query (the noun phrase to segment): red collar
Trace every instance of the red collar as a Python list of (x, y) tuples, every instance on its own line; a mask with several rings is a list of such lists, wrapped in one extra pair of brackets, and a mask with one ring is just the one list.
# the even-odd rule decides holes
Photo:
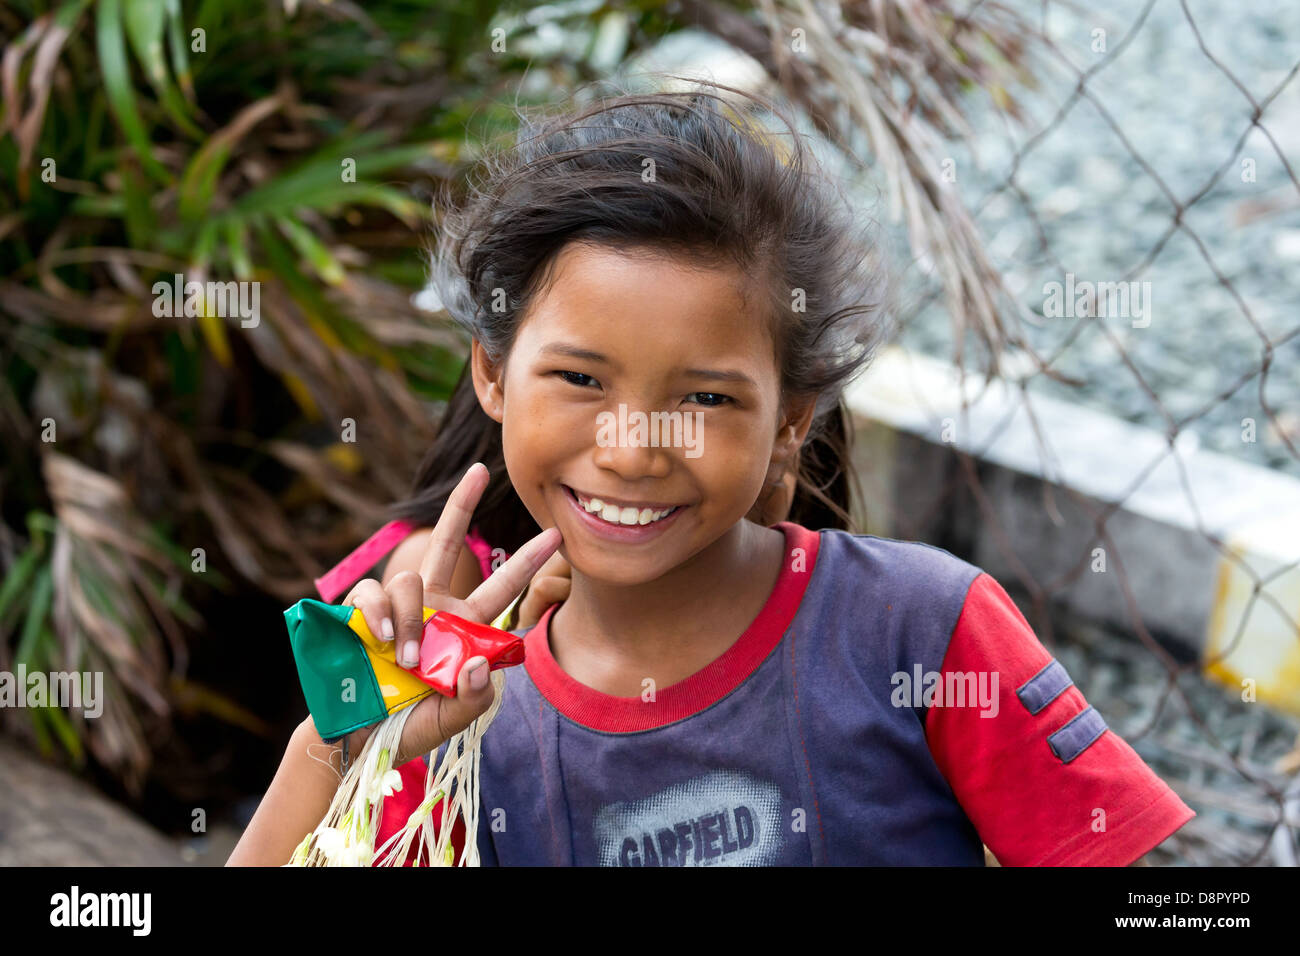
[[(798, 609), (814, 567), (819, 547), (819, 533), (787, 521), (772, 526), (785, 533), (787, 554), (773, 590), (757, 617), (728, 650), (702, 669), (671, 686), (656, 689), (655, 700), (646, 702), (639, 697), (617, 697), (597, 691), (572, 678), (557, 665), (549, 646), (549, 621), (559, 604), (551, 605), (525, 637), (525, 669), (541, 693), (561, 714), (590, 729), (608, 732), (629, 732), (656, 728), (692, 716), (717, 702), (743, 683), (770, 654), (785, 634)], [(803, 549), (802, 555), (795, 554), (795, 549)]]

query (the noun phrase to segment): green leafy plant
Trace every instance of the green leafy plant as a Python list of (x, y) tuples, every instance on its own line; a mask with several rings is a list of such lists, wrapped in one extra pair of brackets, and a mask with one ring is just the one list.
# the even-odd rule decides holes
[[(0, 414), (5, 440), (5, 589), (0, 611), (0, 655), (49, 670), (103, 670), (109, 687), (104, 715), (91, 722), (54, 708), (6, 713), (7, 723), (81, 760), (87, 739), (96, 758), (138, 790), (149, 762), (151, 730), (161, 732), (179, 698), (252, 728), (259, 724), (222, 695), (185, 682), (186, 635), (201, 622), (181, 597), (242, 584), (290, 601), (312, 592), (312, 578), (375, 525), (384, 503), (404, 493), (463, 360), (464, 342), (411, 304), (424, 279), (422, 249), (435, 216), (429, 198), (457, 173), (468, 124), (510, 75), (481, 57), (497, 4), (280, 4), (249, 0), (69, 0), (8, 5), (0, 13), (4, 72), (0, 180), (0, 315), (4, 330)], [(255, 319), (231, 317), (203, 296), (169, 304), (176, 277), (186, 282), (256, 282), (260, 309)], [(480, 116), (485, 135), (510, 128), (506, 110)]]
[[(88, 722), (52, 708), (0, 714), (12, 728), (81, 760), (86, 749), (137, 791), (149, 767), (150, 743), (182, 700), (256, 731), (261, 723), (217, 691), (186, 683), (187, 643), (211, 590), (258, 590), (288, 603), (313, 592), (312, 579), (376, 526), (385, 503), (405, 493), (464, 359), (465, 342), (412, 303), (425, 278), (422, 251), (439, 216), (430, 199), (456, 187), (478, 144), (510, 137), (519, 105), (556, 98), (576, 84), (597, 78), (686, 26), (711, 32), (752, 56), (770, 86), (783, 88), (833, 145), (854, 153), (861, 128), (880, 176), (901, 202), (914, 249), (934, 261), (956, 321), (997, 345), (999, 283), (967, 213), (936, 179), (933, 134), (962, 127), (961, 95), (982, 89), (1014, 116), (1011, 82), (1025, 77), (1023, 31), (1002, 5), (898, 0), (820, 5), (790, 1), (754, 6), (713, 0), (584, 0), (540, 6), (461, 0), (356, 3), (318, 0), (18, 0), (0, 6), (0, 430), (6, 451), (0, 470), (0, 659), (55, 670), (103, 670), (110, 688), (102, 719)], [(257, 317), (228, 316), (201, 295), (164, 308), (177, 275), (186, 282), (255, 283)], [(821, 44), (813, 58), (787, 54), (794, 28)]]

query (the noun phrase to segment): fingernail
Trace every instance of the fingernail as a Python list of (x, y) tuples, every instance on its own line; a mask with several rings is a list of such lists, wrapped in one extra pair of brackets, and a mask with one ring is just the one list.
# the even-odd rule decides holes
[(381, 623), (381, 633), (384, 640), (394, 640), (394, 628), (390, 618), (385, 617)]
[(486, 661), (483, 661), (470, 671), (470, 686), (472, 690), (477, 691), (481, 690), (488, 684), (489, 670)]
[(401, 664), (405, 667), (412, 667), (418, 662), (418, 642), (414, 641), (408, 641), (403, 648), (401, 658)]

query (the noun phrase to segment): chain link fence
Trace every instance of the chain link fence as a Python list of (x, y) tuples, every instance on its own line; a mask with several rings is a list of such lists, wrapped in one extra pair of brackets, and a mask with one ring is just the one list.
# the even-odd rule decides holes
[[(1045, 0), (1035, 12), (1032, 42), (1042, 53), (1044, 116), (1004, 146), (992, 125), (972, 139), (994, 162), (955, 146), (944, 171), (972, 209), (1020, 322), (1009, 329), (999, 368), (1014, 387), (1016, 411), (972, 446), (946, 451), (946, 483), (921, 512), (899, 511), (894, 536), (932, 538), (963, 509), (975, 519), (1007, 587), (1030, 596), (1030, 621), (1094, 706), (1199, 815), (1151, 855), (1154, 862), (1188, 865), (1296, 865), (1300, 812), (1300, 674), (1280, 673), (1300, 660), (1300, 557), (1285, 528), (1300, 528), (1300, 496), (1279, 503), (1274, 548), (1260, 546), (1258, 514), (1244, 546), (1231, 531), (1271, 501), (1251, 483), (1224, 488), (1208, 503), (1197, 475), (1204, 461), (1236, 460), (1239, 475), (1258, 474), (1269, 494), (1300, 475), (1300, 329), (1293, 279), (1300, 240), (1300, 179), (1296, 171), (1300, 123), (1300, 14), (1276, 3), (1249, 12), (1178, 0), (1148, 0), (1139, 8), (1102, 4), (1087, 10)], [(1188, 595), (1196, 585), (1177, 576), (1182, 556), (1157, 554), (1149, 540), (1112, 533), (1139, 489), (1159, 471), (1165, 474), (1164, 508), (1187, 516), (1187, 530), (1217, 555), (1212, 605), (1216, 630), (1232, 637), (1199, 649), (1179, 646), (1147, 621), (1148, 589), (1161, 585)], [(1102, 498), (1078, 493), (1059, 477), (1046, 402), (1084, 403), (1164, 438), (1155, 455), (1137, 462), (1138, 448), (1093, 448), (1086, 455), (1099, 467), (1121, 459), (1132, 481)], [(989, 485), (988, 451), (1005, 437), (1013, 419), (1025, 422), (1039, 444), (1041, 484), (1021, 485), (1021, 499), (1038, 497), (1038, 535), (1060, 535), (1053, 561), (1035, 563), (1024, 538)], [(953, 348), (941, 287), (931, 282), (904, 311), (904, 342), (931, 353)], [(1097, 568), (1099, 552), (1126, 611), (1126, 621), (1100, 624), (1068, 608), (1063, 596)], [(1227, 669), (1224, 661), (1250, 642), (1271, 642), (1276, 656)], [(1252, 688), (1268, 681), (1276, 688), (1268, 703), (1254, 697)], [(971, 362), (957, 341), (957, 363), (968, 376)], [(1162, 579), (1149, 565), (1167, 560), (1173, 571)], [(1234, 509), (1240, 520), (1218, 520)]]

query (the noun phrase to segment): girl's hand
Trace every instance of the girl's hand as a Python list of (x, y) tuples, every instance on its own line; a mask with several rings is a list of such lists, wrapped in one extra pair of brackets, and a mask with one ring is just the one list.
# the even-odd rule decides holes
[(531, 627), (539, 621), (542, 614), (552, 605), (566, 600), (570, 593), (572, 568), (557, 550), (546, 562), (533, 578), (528, 587), (528, 591), (519, 607), (516, 627)]
[[(373, 578), (358, 583), (345, 602), (360, 608), (369, 628), (377, 637), (396, 640), (397, 664), (408, 669), (418, 665), (424, 606), (456, 615), (474, 623), (490, 624), (526, 585), (562, 542), (558, 528), (547, 528), (524, 545), (464, 601), (451, 594), (450, 583), (474, 510), (488, 482), (488, 469), (480, 463), (471, 467), (453, 491), (431, 535), (419, 572), (405, 571), (395, 574), (385, 587)], [(457, 680), (457, 696), (451, 699), (435, 692), (412, 706), (393, 765), (398, 766), (441, 745), (486, 711), (495, 697), (485, 657), (477, 656), (466, 662)], [(373, 725), (349, 734), (349, 753), (356, 755), (373, 730)]]

